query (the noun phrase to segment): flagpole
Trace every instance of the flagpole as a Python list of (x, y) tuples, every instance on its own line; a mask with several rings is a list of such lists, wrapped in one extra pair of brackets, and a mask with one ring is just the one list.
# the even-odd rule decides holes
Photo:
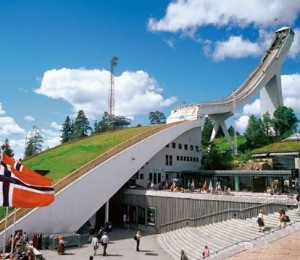
[(5, 226), (3, 238), (3, 258), (4, 260), (5, 250), (6, 235), (7, 226), (8, 212), (8, 207), (6, 207), (6, 213), (5, 222)]
[(14, 235), (15, 231), (15, 227), (16, 213), (16, 208), (14, 208), (14, 214), (13, 225), (13, 229), (12, 231), (13, 237), (11, 245), (10, 257), (11, 256), (13, 255), (13, 248), (14, 250), (13, 245), (14, 247), (15, 233)]

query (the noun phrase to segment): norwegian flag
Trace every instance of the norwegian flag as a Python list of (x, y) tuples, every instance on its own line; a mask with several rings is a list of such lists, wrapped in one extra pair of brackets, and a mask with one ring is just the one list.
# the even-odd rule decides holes
[(0, 167), (0, 205), (9, 207), (30, 208), (47, 206), (54, 201), (54, 190), (51, 186), (51, 179), (45, 177), (38, 174), (22, 165), (18, 162), (15, 162), (14, 159), (5, 154), (3, 154)]

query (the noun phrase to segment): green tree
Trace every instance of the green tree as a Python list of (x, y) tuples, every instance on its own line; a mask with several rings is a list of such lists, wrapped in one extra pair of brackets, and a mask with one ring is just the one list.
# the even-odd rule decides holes
[(273, 120), (268, 112), (266, 112), (266, 113), (262, 115), (262, 124), (263, 130), (265, 135), (268, 140), (268, 143), (272, 143), (274, 138), (273, 124)]
[(29, 134), (29, 136), (27, 136), (25, 151), (25, 158), (37, 154), (42, 151), (43, 138), (40, 132), (36, 126), (33, 126)]
[(215, 144), (212, 143), (210, 147), (209, 151), (207, 154), (203, 155), (202, 163), (202, 167), (206, 170), (223, 170), (232, 169), (233, 161), (232, 152), (230, 151), (224, 152), (220, 152)]
[(257, 119), (254, 115), (251, 115), (249, 119), (247, 127), (245, 131), (246, 142), (246, 146), (248, 149), (252, 149), (261, 147), (269, 143), (269, 141), (265, 133), (264, 127), (261, 119)]
[(70, 118), (71, 117), (67, 116), (63, 124), (62, 125), (62, 129), (60, 131), (62, 132), (61, 139), (61, 144), (66, 143), (72, 140), (73, 132), (73, 123)]
[(9, 142), (8, 138), (6, 138), (4, 143), (1, 147), (4, 153), (11, 157), (15, 156), (14, 155), (13, 149), (11, 147), (9, 143)]
[(165, 114), (156, 110), (155, 112), (151, 112), (149, 113), (149, 117), (150, 125), (161, 124), (165, 124), (166, 122), (166, 116), (164, 115)]
[(89, 125), (89, 122), (83, 110), (79, 110), (76, 118), (74, 124), (73, 135), (73, 139), (77, 139), (88, 136), (92, 129)]
[(210, 118), (206, 117), (205, 118), (205, 119), (202, 131), (202, 145), (204, 146), (208, 146), (210, 144), (210, 140), (212, 132), (213, 126), (213, 122)]
[(285, 106), (279, 106), (275, 111), (273, 115), (273, 125), (276, 136), (281, 138), (279, 139), (281, 139), (285, 138), (295, 132), (296, 132), (299, 121), (296, 116), (292, 108), (289, 108)]

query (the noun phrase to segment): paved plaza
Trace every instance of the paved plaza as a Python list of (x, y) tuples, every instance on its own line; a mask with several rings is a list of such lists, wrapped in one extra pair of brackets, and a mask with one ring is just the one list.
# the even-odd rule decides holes
[[(170, 259), (170, 257), (164, 253), (157, 243), (156, 233), (155, 235), (152, 231), (142, 230), (143, 235), (140, 246), (140, 250), (138, 253), (135, 249), (135, 241), (132, 239), (135, 233), (135, 229), (130, 230), (116, 229), (109, 233), (110, 241), (107, 251), (108, 255), (104, 258), (111, 259), (137, 260)], [(278, 259), (291, 260), (296, 260), (300, 259), (300, 231), (283, 238), (261, 247), (247, 250), (226, 259), (233, 260), (239, 260), (237, 259), (250, 260), (274, 260)], [(66, 254), (62, 255), (58, 255), (56, 251), (52, 250), (42, 250), (43, 257), (47, 260), (56, 259), (71, 260), (82, 260), (86, 259), (88, 260), (90, 255), (93, 255), (93, 248), (88, 244), (84, 244), (80, 247), (66, 248)], [(97, 254), (93, 259), (99, 259), (103, 258), (102, 253), (102, 247), (100, 247)], [(180, 259), (180, 252), (178, 252), (178, 259)]]

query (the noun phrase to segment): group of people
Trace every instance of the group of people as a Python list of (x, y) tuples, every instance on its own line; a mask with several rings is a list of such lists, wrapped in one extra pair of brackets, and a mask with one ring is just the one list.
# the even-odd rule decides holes
[[(210, 255), (210, 251), (207, 245), (204, 247), (204, 249), (202, 253), (203, 259), (208, 258)], [(188, 260), (188, 257), (184, 250), (181, 250), (181, 253), (180, 260)]]
[(97, 234), (94, 234), (93, 239), (92, 237), (91, 245), (93, 249), (94, 255), (95, 256), (97, 255), (97, 251), (99, 247), (99, 244), (101, 244), (103, 248), (103, 256), (106, 256), (107, 254), (107, 247), (109, 242), (109, 238), (106, 232), (104, 231), (102, 236), (101, 236), (100, 240), (98, 239)]
[(23, 260), (28, 260), (35, 259), (34, 249), (38, 247), (40, 239), (39, 240), (40, 236), (36, 234), (34, 234), (33, 238), (34, 239), (29, 241), (27, 232), (25, 230), (24, 232), (20, 230), (21, 231), (16, 231), (14, 237), (12, 234), (10, 237), (5, 249), (6, 254), (4, 255), (9, 255), (10, 259), (14, 259), (18, 260), (22, 259)]
[[(287, 217), (285, 210), (284, 209), (280, 209), (279, 211), (278, 222), (278, 229), (281, 229), (285, 227), (287, 222), (291, 221), (290, 220), (288, 215)], [(262, 208), (259, 212), (257, 219), (258, 226), (259, 228), (259, 232), (263, 232), (265, 229), (264, 216), (264, 212)]]

